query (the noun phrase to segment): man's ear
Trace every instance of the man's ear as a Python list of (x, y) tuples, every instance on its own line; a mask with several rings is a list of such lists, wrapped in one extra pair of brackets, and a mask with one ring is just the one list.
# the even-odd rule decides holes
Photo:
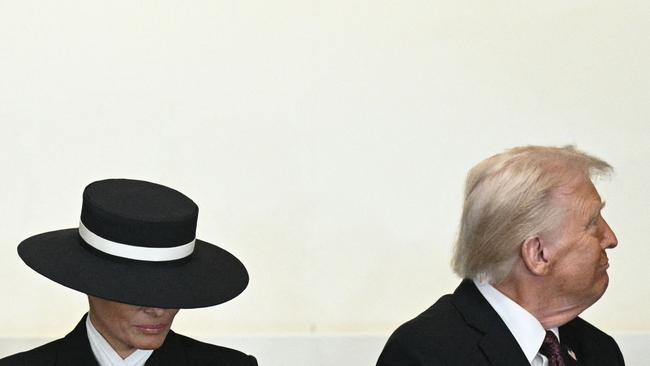
[(548, 251), (545, 247), (544, 243), (539, 236), (533, 236), (526, 239), (521, 246), (521, 254), (522, 260), (531, 273), (538, 276), (544, 276), (549, 272), (550, 263), (548, 257)]

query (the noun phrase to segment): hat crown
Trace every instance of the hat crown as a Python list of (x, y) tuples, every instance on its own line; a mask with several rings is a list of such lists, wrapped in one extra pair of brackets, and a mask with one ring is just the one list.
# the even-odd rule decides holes
[(190, 198), (175, 190), (165, 186), (145, 181), (126, 179), (108, 179), (91, 183), (84, 189), (81, 217), (81, 223), (93, 233), (107, 240), (123, 244), (143, 247), (164, 248), (186, 244), (195, 239), (196, 226), (198, 217), (198, 207)]

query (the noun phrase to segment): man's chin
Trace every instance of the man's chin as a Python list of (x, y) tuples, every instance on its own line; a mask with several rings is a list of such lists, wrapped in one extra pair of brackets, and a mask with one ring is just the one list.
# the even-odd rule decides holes
[(601, 295), (599, 296), (602, 296), (608, 287), (609, 282), (609, 278), (608, 274), (606, 270), (604, 270), (603, 273)]
[(602, 278), (595, 286), (596, 291), (595, 292), (593, 297), (593, 301), (590, 302), (589, 306), (590, 306), (601, 298), (604, 294), (608, 286), (609, 282), (609, 278), (607, 272), (603, 272)]

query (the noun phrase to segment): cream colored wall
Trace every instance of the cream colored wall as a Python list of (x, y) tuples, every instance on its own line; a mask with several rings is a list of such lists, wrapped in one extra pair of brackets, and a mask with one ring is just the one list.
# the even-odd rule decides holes
[(0, 249), (1, 337), (56, 337), (69, 331), (86, 308), (85, 297), (37, 275), (20, 261), (14, 248), (23, 238), (40, 232), (77, 226), (83, 186), (93, 180), (109, 177), (131, 177), (161, 182), (185, 192), (200, 205), (199, 237), (222, 245), (245, 261), (251, 275), (251, 286), (237, 299), (220, 307), (181, 312), (175, 329), (197, 336), (252, 334), (386, 334), (455, 287), (458, 280), (448, 268), (450, 246), (456, 230), (465, 173), (476, 162), (508, 147), (524, 144), (573, 144), (610, 162), (617, 169), (614, 178), (598, 186), (608, 203), (605, 214), (621, 243), (611, 254), (610, 289), (584, 316), (606, 330), (650, 332), (650, 287), (648, 283), (649, 234), (650, 82), (649, 4), (641, 1), (568, 2), (464, 1), (88, 1), (0, 1), (0, 88), (1, 244)]

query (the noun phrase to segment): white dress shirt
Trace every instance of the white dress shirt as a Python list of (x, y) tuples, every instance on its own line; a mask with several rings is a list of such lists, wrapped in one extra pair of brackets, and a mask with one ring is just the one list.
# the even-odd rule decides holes
[(100, 366), (143, 366), (154, 350), (137, 350), (130, 355), (126, 359), (122, 359), (99, 332), (95, 328), (90, 320), (90, 315), (88, 315), (86, 319), (86, 327), (89, 341), (92, 351)]
[[(543, 355), (538, 352), (545, 338), (546, 331), (538, 320), (524, 308), (487, 283), (481, 283), (475, 279), (474, 282), (480, 292), (504, 322), (514, 337), (532, 366), (548, 366), (548, 359)], [(559, 333), (558, 328), (551, 329), (559, 339)]]

